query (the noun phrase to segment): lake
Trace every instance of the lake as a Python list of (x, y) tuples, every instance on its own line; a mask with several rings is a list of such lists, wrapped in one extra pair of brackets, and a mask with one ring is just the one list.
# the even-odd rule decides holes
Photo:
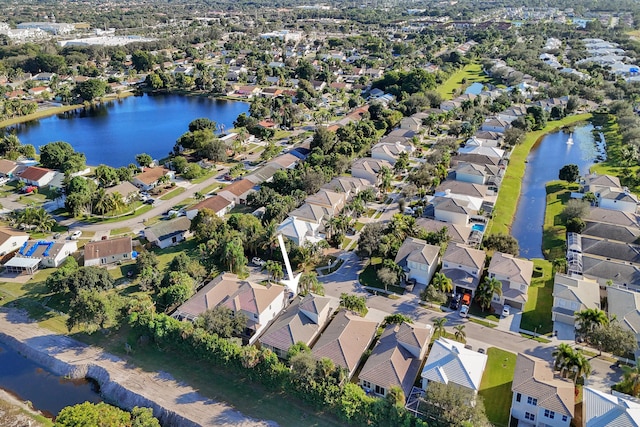
[(0, 387), (22, 400), (31, 402), (34, 408), (50, 416), (56, 416), (62, 408), (87, 401), (96, 403), (101, 401), (99, 394), (95, 391), (95, 387), (87, 380), (70, 380), (59, 377), (49, 372), (42, 366), (28, 359), (12, 349), (2, 345), (0, 349)]
[(233, 122), (239, 114), (248, 112), (249, 104), (242, 102), (218, 100), (197, 96), (188, 96), (169, 94), (133, 96), (84, 109), (21, 124), (14, 127), (21, 142), (38, 147), (52, 141), (65, 141), (71, 144), (77, 151), (85, 153), (89, 165), (105, 164), (116, 167), (123, 166), (135, 162), (135, 154), (146, 152), (156, 159), (166, 157), (179, 137), (188, 130), (188, 123), (197, 118), (206, 117), (229, 129), (233, 127)]
[(525, 173), (522, 183), (521, 193), (516, 212), (516, 216), (511, 228), (511, 235), (517, 239), (519, 243), (521, 257), (530, 259), (535, 258), (543, 258), (542, 247), (542, 241), (545, 209), (546, 205), (546, 183), (558, 179), (559, 170), (566, 164), (575, 164), (579, 166), (581, 175), (588, 173), (596, 158), (600, 154), (596, 146), (592, 132), (593, 125), (583, 125), (575, 128), (573, 134), (574, 143), (570, 145), (566, 144), (570, 134), (562, 131), (551, 133), (545, 136), (533, 147), (528, 156)]

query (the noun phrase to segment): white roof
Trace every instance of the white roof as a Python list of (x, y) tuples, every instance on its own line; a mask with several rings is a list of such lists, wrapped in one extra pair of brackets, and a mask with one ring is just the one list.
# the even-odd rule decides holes
[(41, 259), (37, 258), (25, 258), (17, 256), (14, 257), (4, 264), (5, 267), (34, 268), (40, 263)]
[(464, 348), (463, 344), (444, 338), (440, 338), (434, 342), (425, 365), (422, 372), (421, 377), (431, 381), (447, 384), (451, 382), (458, 385), (477, 391), (479, 390), (483, 374), (487, 361), (487, 355), (483, 354)]
[(459, 149), (458, 152), (461, 154), (474, 154), (485, 155), (489, 157), (500, 158), (504, 156), (505, 151), (496, 147), (483, 146), (473, 145), (469, 145), (471, 146), (466, 146)]
[(617, 393), (614, 395), (602, 392), (588, 387), (584, 387), (583, 394), (584, 398), (586, 427), (603, 427), (607, 426), (620, 427), (633, 427), (640, 426), (640, 403), (631, 397)]

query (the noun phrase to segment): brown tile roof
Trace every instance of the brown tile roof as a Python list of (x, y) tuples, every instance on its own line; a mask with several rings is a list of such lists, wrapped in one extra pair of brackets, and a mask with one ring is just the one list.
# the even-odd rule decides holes
[(132, 193), (138, 193), (139, 189), (134, 185), (127, 181), (125, 181), (118, 184), (114, 186), (106, 188), (105, 191), (108, 194), (119, 193), (121, 196), (126, 197)]
[(488, 272), (501, 276), (506, 276), (510, 282), (525, 284), (529, 285), (531, 281), (533, 270), (533, 263), (528, 260), (517, 258), (509, 254), (505, 254), (500, 252), (495, 252), (492, 257), (490, 264), (488, 268)]
[(90, 242), (85, 245), (84, 250), (84, 254), (85, 260), (90, 259), (95, 259), (107, 256), (118, 255), (132, 252), (132, 241), (131, 237), (122, 237), (120, 238)]
[(523, 354), (518, 354), (512, 386), (512, 391), (529, 396), (538, 400), (537, 405), (545, 409), (548, 409), (561, 414), (573, 417), (575, 403), (574, 392), (574, 385), (571, 381), (554, 376), (554, 374), (548, 362), (541, 359)]
[(17, 167), (17, 163), (13, 161), (5, 159), (0, 159), (0, 173), (7, 174), (8, 174), (14, 171)]
[(317, 358), (329, 358), (337, 365), (342, 367), (348, 370), (350, 375), (354, 372), (363, 354), (369, 346), (377, 330), (377, 322), (363, 319), (357, 315), (342, 310), (335, 317), (327, 327), (312, 349), (312, 354)]
[(195, 205), (188, 210), (195, 210), (210, 209), (217, 213), (229, 206), (232, 202), (217, 194), (216, 196), (205, 199)]
[(141, 173), (134, 176), (134, 178), (142, 182), (147, 185), (153, 184), (161, 177), (167, 174), (169, 170), (163, 167), (157, 167), (153, 168), (148, 168)]
[(0, 229), (0, 245), (3, 244), (12, 237), (16, 236), (20, 236), (27, 237), (29, 236), (25, 233), (18, 230), (12, 229), (7, 227), (3, 227), (1, 228)]
[(223, 189), (220, 190), (220, 192), (227, 191), (231, 193), (236, 196), (239, 196), (243, 194), (252, 189), (255, 185), (253, 182), (247, 179), (242, 179), (231, 184)]
[(21, 178), (26, 180), (33, 181), (38, 181), (48, 173), (53, 171), (52, 170), (44, 168), (34, 166), (30, 166), (23, 171), (20, 175)]

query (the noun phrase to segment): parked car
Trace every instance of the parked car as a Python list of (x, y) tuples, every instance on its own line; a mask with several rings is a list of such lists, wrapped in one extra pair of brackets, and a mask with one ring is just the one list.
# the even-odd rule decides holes
[(461, 299), (461, 295), (459, 294), (454, 294), (451, 300), (450, 305), (449, 307), (454, 310), (457, 310), (459, 307)]
[(462, 297), (461, 303), (464, 305), (465, 305), (469, 306), (471, 301), (471, 294), (469, 293), (465, 293)]
[(468, 316), (469, 306), (467, 305), (462, 305), (462, 306), (459, 313), (460, 317), (465, 318)]
[(476, 351), (478, 351), (478, 353), (485, 354), (485, 350), (484, 348), (480, 348)]
[(155, 203), (155, 199), (149, 198), (145, 200), (144, 203), (149, 205), (153, 205)]
[(502, 314), (503, 317), (506, 317), (510, 315), (510, 308), (512, 308), (508, 305), (504, 305), (503, 307)]
[(254, 257), (253, 259), (252, 257), (252, 263), (255, 265), (259, 266), (263, 266), (267, 263), (265, 261), (258, 257)]
[(76, 231), (72, 233), (70, 237), (72, 241), (73, 240), (77, 240), (81, 237), (82, 233), (82, 231), (80, 230), (76, 230)]

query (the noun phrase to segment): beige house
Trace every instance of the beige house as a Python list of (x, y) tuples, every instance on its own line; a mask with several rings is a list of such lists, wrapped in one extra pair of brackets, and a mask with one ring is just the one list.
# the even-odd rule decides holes
[(332, 299), (310, 294), (303, 297), (298, 296), (276, 319), (261, 336), (259, 340), (262, 347), (272, 350), (281, 358), (287, 358), (287, 352), (291, 346), (300, 341), (310, 347), (327, 323), (337, 304), (332, 304)]
[(119, 262), (132, 260), (132, 241), (131, 237), (123, 237), (113, 239), (96, 241), (87, 243), (84, 247), (84, 266), (97, 266), (111, 264)]
[(251, 180), (246, 179), (242, 179), (231, 184), (218, 192), (218, 196), (219, 195), (236, 204), (245, 204), (248, 194), (255, 191), (254, 189), (255, 185)]
[(484, 267), (486, 256), (484, 251), (476, 249), (455, 243), (449, 243), (442, 259), (442, 268), (441, 273), (453, 281), (453, 291), (458, 294), (471, 293), (474, 297)]
[(492, 258), (487, 271), (489, 277), (498, 279), (502, 284), (502, 295), (494, 294), (493, 301), (503, 305), (509, 305), (514, 308), (518, 309), (522, 309), (528, 298), (528, 289), (530, 285), (533, 271), (533, 263), (528, 260), (517, 258), (512, 255), (499, 252), (495, 252)]
[(174, 176), (174, 172), (166, 168), (162, 167), (156, 167), (152, 168), (147, 168), (142, 172), (138, 174), (133, 177), (132, 182), (135, 186), (145, 191), (149, 191), (158, 185), (159, 181), (162, 177), (167, 176), (172, 180)]
[(203, 200), (191, 207), (186, 211), (186, 215), (191, 221), (197, 215), (200, 210), (205, 209), (209, 209), (216, 213), (217, 217), (223, 218), (235, 205), (235, 203), (219, 195), (215, 195), (217, 196), (210, 197)]
[(375, 185), (378, 183), (378, 175), (381, 170), (386, 167), (391, 171), (393, 170), (393, 166), (388, 161), (384, 160), (375, 159), (367, 157), (368, 158), (361, 158), (354, 161), (351, 168), (351, 173), (353, 177), (365, 179)]
[(428, 244), (426, 241), (411, 237), (407, 237), (399, 249), (394, 261), (404, 269), (407, 279), (415, 279), (417, 283), (425, 285), (429, 284), (434, 274), (439, 262), (440, 247)]
[(125, 181), (114, 186), (106, 188), (105, 189), (106, 194), (119, 194), (122, 198), (123, 202), (127, 203), (131, 201), (138, 196), (140, 189), (131, 183), (132, 182)]
[(339, 176), (332, 179), (329, 183), (326, 184), (321, 188), (340, 193), (345, 193), (347, 199), (352, 198), (365, 189), (369, 188), (373, 188), (372, 184), (368, 180), (360, 178)]
[[(567, 331), (568, 336), (560, 336), (560, 332), (558, 332), (559, 339), (572, 339), (571, 333), (574, 332), (576, 320), (575, 313), (587, 309), (600, 309), (600, 286), (596, 281), (575, 277), (559, 273), (556, 273), (554, 280), (553, 297), (552, 318), (554, 322), (554, 331)], [(575, 339), (575, 333), (572, 338)]]
[(344, 206), (347, 197), (346, 194), (325, 189), (321, 189), (316, 193), (306, 198), (305, 201), (307, 204), (314, 205), (326, 208), (332, 211), (334, 215), (340, 212)]
[(359, 384), (369, 393), (379, 396), (384, 397), (391, 387), (399, 387), (403, 390), (405, 397), (409, 395), (419, 371), (430, 341), (433, 329), (429, 326), (423, 327), (405, 323), (388, 325), (383, 332), (359, 375)]
[(333, 361), (336, 366), (340, 366), (348, 371), (348, 378), (352, 377), (363, 355), (369, 347), (375, 336), (378, 325), (378, 322), (367, 320), (356, 314), (350, 313), (345, 310), (341, 310), (330, 323), (312, 348), (312, 353), (317, 359), (327, 358)]

